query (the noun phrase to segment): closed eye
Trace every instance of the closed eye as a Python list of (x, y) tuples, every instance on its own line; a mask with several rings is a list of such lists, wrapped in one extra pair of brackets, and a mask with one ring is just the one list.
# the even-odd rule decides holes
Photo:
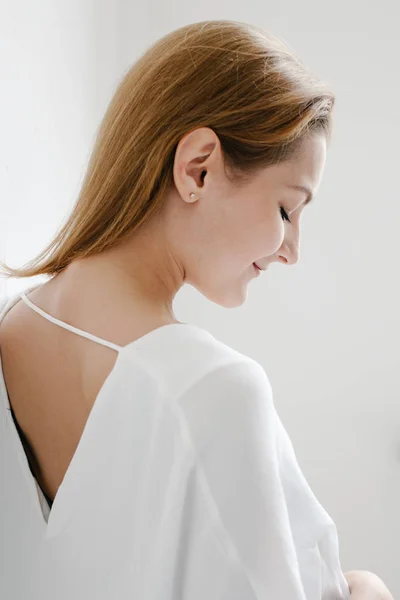
[(282, 219), (288, 221), (290, 224), (291, 222), (287, 213), (283, 207), (281, 207), (281, 213)]

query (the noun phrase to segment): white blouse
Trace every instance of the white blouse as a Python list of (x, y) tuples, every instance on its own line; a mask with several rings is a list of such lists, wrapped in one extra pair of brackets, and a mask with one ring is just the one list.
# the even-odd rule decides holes
[(0, 598), (11, 600), (140, 600), (347, 600), (351, 594), (341, 569), (336, 525), (316, 499), (300, 470), (290, 439), (276, 411), (269, 381), (262, 365), (215, 339), (210, 333), (194, 325), (176, 323), (156, 328), (123, 348), (56, 319), (33, 304), (25, 294), (8, 298), (0, 313), (0, 320), (21, 299), (32, 309), (58, 325), (116, 350), (117, 360), (97, 396), (77, 448), (50, 508), (32, 473), (13, 417), (0, 363)]

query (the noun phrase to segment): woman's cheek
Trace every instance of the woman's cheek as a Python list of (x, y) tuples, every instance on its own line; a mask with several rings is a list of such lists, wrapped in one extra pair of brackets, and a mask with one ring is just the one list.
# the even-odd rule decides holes
[(282, 219), (278, 220), (280, 221), (274, 222), (274, 226), (270, 234), (270, 240), (271, 250), (270, 254), (274, 254), (282, 245), (284, 241), (285, 235), (285, 227), (284, 223)]
[[(250, 228), (250, 239), (252, 243), (254, 253), (259, 259), (268, 257), (277, 252), (284, 242), (285, 234), (285, 224), (281, 216), (269, 213), (268, 215), (264, 215), (263, 219), (259, 219), (258, 222), (253, 222)], [(246, 237), (249, 242), (249, 233), (246, 231)], [(254, 249), (254, 244), (258, 245)]]

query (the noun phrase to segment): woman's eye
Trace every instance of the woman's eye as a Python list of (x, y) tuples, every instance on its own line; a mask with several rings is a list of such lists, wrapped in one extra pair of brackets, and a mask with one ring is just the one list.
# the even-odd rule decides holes
[(287, 214), (284, 208), (282, 207), (281, 206), (281, 211), (282, 219), (288, 221), (289, 223), (291, 222), (288, 215)]

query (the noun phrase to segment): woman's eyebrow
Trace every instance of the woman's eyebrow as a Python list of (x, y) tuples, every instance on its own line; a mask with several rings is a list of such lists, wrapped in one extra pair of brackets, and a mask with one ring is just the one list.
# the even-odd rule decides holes
[(313, 193), (311, 189), (309, 187), (301, 185), (289, 185), (288, 187), (301, 191), (302, 191), (307, 195), (307, 199), (306, 200), (305, 205), (309, 204), (313, 199)]

